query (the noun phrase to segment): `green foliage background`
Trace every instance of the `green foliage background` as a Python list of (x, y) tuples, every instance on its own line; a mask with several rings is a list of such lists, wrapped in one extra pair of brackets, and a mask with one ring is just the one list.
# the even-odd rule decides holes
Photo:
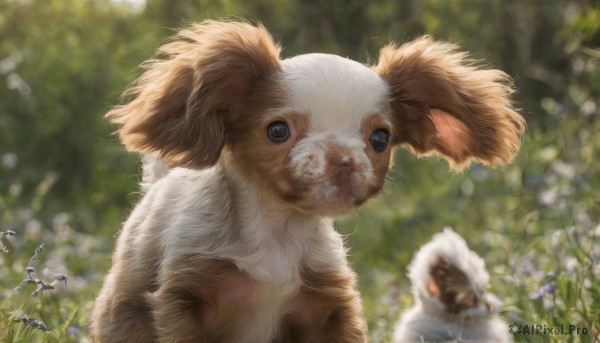
[[(402, 42), (425, 33), (456, 43), (514, 77), (518, 93), (514, 96), (529, 124), (522, 150), (513, 165), (494, 170), (475, 165), (460, 175), (453, 174), (444, 162), (431, 158), (418, 160), (405, 151), (397, 151), (396, 165), (383, 196), (339, 223), (339, 230), (346, 234), (353, 264), (358, 273), (373, 342), (388, 342), (394, 321), (413, 302), (404, 272), (414, 252), (445, 226), (453, 226), (486, 261), (492, 278), (490, 289), (506, 303), (503, 315), (508, 322), (533, 323), (550, 326), (573, 325), (587, 328), (589, 335), (556, 337), (516, 336), (516, 341), (597, 341), (600, 318), (600, 156), (599, 96), (600, 92), (600, 5), (596, 1), (444, 0), (415, 1), (229, 0), (151, 0), (136, 2), (97, 0), (0, 0), (0, 231), (13, 230), (17, 237), (2, 237), (0, 241), (9, 251), (0, 256), (0, 341), (86, 342), (87, 320), (92, 301), (109, 266), (115, 236), (122, 221), (137, 199), (138, 156), (128, 155), (113, 136), (103, 114), (118, 101), (119, 94), (138, 74), (137, 64), (152, 56), (155, 48), (183, 24), (208, 18), (242, 18), (262, 21), (284, 46), (283, 57), (309, 52), (329, 52), (366, 62), (376, 59), (379, 48), (392, 39)], [(69, 276), (68, 286), (31, 298), (32, 289), (13, 290), (26, 275), (24, 268), (33, 265), (39, 277), (50, 281), (56, 272)], [(44, 322), (51, 333), (29, 328), (17, 319), (24, 314)], [(36, 246), (44, 241), (45, 247), (33, 262), (29, 260)], [(554, 290), (538, 297), (537, 290), (551, 284)]]

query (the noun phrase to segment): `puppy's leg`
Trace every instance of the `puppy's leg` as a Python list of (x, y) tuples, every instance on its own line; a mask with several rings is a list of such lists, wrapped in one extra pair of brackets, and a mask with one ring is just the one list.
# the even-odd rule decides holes
[(131, 235), (125, 229), (120, 238), (114, 256), (113, 266), (105, 281), (102, 289), (95, 301), (91, 322), (90, 331), (92, 341), (96, 343), (121, 343), (155, 342), (155, 337), (153, 325), (152, 311), (149, 303), (145, 297), (156, 288), (156, 270), (157, 252), (151, 249), (152, 239), (137, 241), (142, 243), (136, 243), (131, 237), (139, 234)]
[(302, 276), (304, 284), (300, 292), (289, 304), (289, 313), (283, 318), (280, 342), (307, 342), (358, 343), (367, 342), (367, 327), (364, 317), (360, 296), (355, 288), (356, 284), (355, 275), (350, 269), (343, 271), (318, 272), (305, 270)]
[(160, 288), (152, 295), (158, 342), (163, 343), (232, 342), (250, 342), (254, 340), (244, 340), (246, 332), (240, 332), (241, 322), (252, 306), (254, 287), (254, 282), (247, 274), (240, 272), (232, 262), (226, 260), (206, 259), (195, 256), (180, 256), (177, 261), (169, 266), (163, 266), (160, 278)]

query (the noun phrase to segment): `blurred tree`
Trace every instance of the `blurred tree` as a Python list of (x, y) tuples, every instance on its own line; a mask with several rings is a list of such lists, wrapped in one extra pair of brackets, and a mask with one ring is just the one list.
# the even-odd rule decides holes
[[(20, 2), (0, 0), (0, 31), (3, 37), (0, 46), (1, 75), (4, 81), (0, 87), (0, 154), (15, 153), (19, 163), (7, 171), (2, 170), (2, 184), (21, 185), (22, 193), (29, 194), (43, 177), (49, 173), (57, 179), (45, 206), (53, 211), (84, 209), (90, 214), (92, 208), (107, 216), (109, 211), (127, 207), (126, 195), (133, 190), (131, 176), (134, 172), (118, 144), (109, 134), (110, 130), (102, 116), (110, 104), (115, 104), (120, 89), (135, 75), (133, 66), (125, 64), (141, 60), (138, 54), (147, 55), (148, 48), (139, 49), (144, 43), (144, 34), (132, 19), (132, 13), (117, 7), (108, 1), (49, 0), (43, 3), (28, 1)], [(120, 217), (123, 210), (119, 209), (113, 214)]]
[[(524, 109), (531, 128), (547, 131), (559, 127), (562, 117), (547, 114), (547, 107), (554, 103), (573, 107), (566, 97), (574, 83), (581, 84), (578, 101), (593, 110), (595, 103), (591, 99), (598, 94), (597, 71), (573, 72), (569, 66), (575, 61), (589, 61), (584, 57), (598, 52), (580, 47), (598, 45), (598, 8), (585, 1), (552, 0), (541, 2), (501, 1), (399, 1), (379, 0), (367, 3), (358, 1), (302, 1), (262, 0), (251, 1), (165, 0), (149, 0), (141, 7), (105, 0), (49, 0), (44, 2), (0, 0), (0, 78), (0, 156), (16, 156), (18, 161), (11, 169), (0, 169), (1, 192), (32, 194), (43, 177), (57, 180), (44, 207), (47, 212), (70, 210), (90, 218), (89, 228), (100, 223), (112, 232), (136, 187), (135, 165), (110, 133), (111, 129), (102, 116), (110, 106), (117, 103), (120, 91), (139, 74), (136, 65), (151, 57), (157, 46), (178, 27), (192, 21), (207, 18), (244, 18), (263, 21), (284, 47), (283, 56), (315, 51), (336, 53), (363, 61), (375, 59), (379, 48), (393, 38), (402, 42), (424, 33), (452, 41), (473, 52), (474, 58), (485, 58), (514, 76), (519, 92), (515, 95)], [(399, 159), (405, 172), (424, 172), (430, 165), (413, 162), (413, 158), (401, 153)], [(422, 207), (425, 214), (430, 208)]]

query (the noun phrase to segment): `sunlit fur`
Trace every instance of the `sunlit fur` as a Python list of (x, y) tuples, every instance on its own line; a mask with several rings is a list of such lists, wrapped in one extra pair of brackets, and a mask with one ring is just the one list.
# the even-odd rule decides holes
[[(510, 162), (520, 147), (520, 134), (525, 130), (525, 120), (515, 112), (510, 96), (513, 91), (511, 78), (503, 71), (483, 68), (480, 62), (470, 59), (465, 52), (458, 52), (458, 46), (448, 43), (437, 42), (428, 36), (424, 36), (400, 46), (391, 44), (381, 49), (378, 63), (373, 69), (390, 84), (394, 117), (397, 121), (396, 142), (406, 146), (417, 155), (428, 154), (436, 152), (445, 156), (454, 168), (459, 170), (467, 166), (472, 159), (487, 165), (494, 166)], [(429, 116), (430, 109), (435, 109)]]
[[(143, 197), (134, 209), (119, 236), (112, 267), (94, 304), (90, 335), (95, 342), (365, 342), (366, 325), (353, 271), (348, 264), (343, 240), (333, 227), (333, 216), (350, 213), (381, 190), (396, 146), (406, 145), (416, 152), (438, 151), (454, 165), (464, 165), (467, 160), (476, 159), (492, 165), (508, 161), (517, 148), (524, 122), (512, 109), (508, 97), (512, 90), (494, 77), (477, 77), (483, 71), (466, 65), (442, 44), (429, 39), (421, 40), (420, 49), (450, 57), (423, 58), (421, 53), (404, 56), (402, 47), (389, 46), (382, 51), (382, 63), (371, 67), (335, 55), (311, 54), (279, 60), (280, 49), (263, 26), (240, 22), (206, 21), (184, 29), (159, 49), (157, 57), (143, 64), (144, 72), (125, 94), (124, 104), (111, 110), (106, 117), (119, 126), (118, 134), (128, 150), (144, 153)], [(266, 133), (270, 124), (283, 121), (289, 129), (288, 140), (273, 142)], [(377, 152), (369, 141), (376, 130), (384, 130), (390, 134), (390, 145)], [(441, 97), (428, 98), (427, 82), (435, 83)], [(412, 78), (419, 81), (405, 105), (401, 92), (409, 91)], [(438, 79), (448, 68), (456, 75), (440, 83)], [(413, 59), (418, 66), (403, 70), (404, 59)], [(415, 138), (422, 135), (427, 144)]]
[(436, 234), (433, 239), (418, 251), (409, 267), (409, 275), (416, 304), (401, 315), (401, 319), (396, 325), (394, 333), (394, 343), (428, 342), (492, 342), (505, 343), (512, 342), (507, 323), (498, 316), (502, 303), (493, 295), (485, 292), (490, 277), (485, 267), (485, 262), (474, 252), (470, 251), (463, 238), (447, 227), (443, 232)]

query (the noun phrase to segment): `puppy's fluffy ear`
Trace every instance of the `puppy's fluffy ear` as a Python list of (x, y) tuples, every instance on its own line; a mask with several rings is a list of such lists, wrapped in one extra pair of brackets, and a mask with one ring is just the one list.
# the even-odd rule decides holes
[(412, 152), (418, 155), (436, 152), (445, 157), (455, 169), (461, 169), (474, 159), (491, 166), (510, 162), (520, 147), (520, 136), (525, 128), (525, 121), (516, 111), (509, 97), (513, 91), (510, 77), (500, 70), (483, 69), (467, 58), (466, 53), (458, 52), (455, 45), (433, 41), (430, 37), (424, 36), (401, 46), (391, 44), (381, 49), (378, 64), (373, 68), (390, 86), (395, 129), (392, 143), (407, 145)]
[(191, 26), (179, 32), (171, 41), (159, 48), (158, 57), (141, 64), (145, 71), (123, 95), (134, 96), (133, 100), (110, 111), (106, 116), (114, 123), (121, 124), (118, 133), (122, 141), (130, 151), (147, 152), (158, 152), (163, 160), (171, 166), (177, 165), (195, 168), (204, 168), (215, 164), (227, 139), (227, 123), (236, 120), (232, 118), (243, 110), (254, 93), (263, 90), (269, 82), (273, 82), (275, 73), (281, 70), (279, 56), (280, 49), (263, 25), (254, 26), (249, 23), (207, 21)]

